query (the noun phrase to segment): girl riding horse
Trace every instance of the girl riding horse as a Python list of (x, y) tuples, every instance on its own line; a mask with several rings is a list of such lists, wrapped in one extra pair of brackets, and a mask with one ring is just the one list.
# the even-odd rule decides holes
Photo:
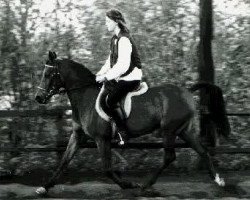
[(101, 98), (101, 106), (104, 111), (111, 117), (111, 121), (113, 121), (116, 125), (118, 133), (125, 141), (128, 137), (128, 132), (124, 118), (117, 105), (128, 93), (134, 90), (139, 87), (142, 76), (141, 63), (137, 48), (135, 43), (129, 32), (129, 31), (125, 24), (125, 20), (123, 16), (120, 11), (113, 9), (106, 12), (106, 25), (109, 31), (114, 33), (113, 38), (112, 36), (110, 47), (110, 54), (105, 64), (101, 69), (96, 75), (96, 82), (103, 82), (106, 80), (104, 88), (104, 92)]
[(147, 181), (141, 186), (133, 182), (124, 179), (112, 170), (112, 159), (111, 150), (112, 130), (110, 123), (101, 118), (95, 109), (95, 102), (100, 91), (99, 85), (95, 80), (96, 76), (83, 65), (68, 59), (57, 59), (56, 53), (50, 52), (36, 96), (37, 103), (47, 104), (52, 96), (61, 93), (62, 88), (66, 91), (72, 107), (72, 115), (73, 131), (70, 137), (67, 148), (61, 161), (57, 169), (41, 188), (37, 189), (37, 193), (42, 194), (46, 193), (49, 189), (55, 185), (60, 175), (72, 159), (79, 148), (80, 142), (90, 137), (94, 140), (101, 156), (105, 173), (110, 178), (122, 188), (131, 188), (140, 187), (144, 189), (154, 184), (161, 173), (176, 158), (175, 149), (175, 140), (177, 136), (182, 139), (202, 157), (206, 162), (211, 177), (218, 185), (223, 186), (225, 185), (224, 181), (215, 170), (212, 160), (207, 149), (203, 147), (197, 135), (198, 132), (196, 128), (197, 123), (195, 103), (191, 92), (201, 89), (206, 90), (212, 101), (208, 109), (211, 120), (214, 124), (214, 131), (226, 137), (230, 134), (230, 126), (225, 111), (225, 106), (222, 94), (220, 90), (217, 86), (205, 83), (199, 83), (194, 85), (189, 91), (183, 88), (170, 84), (162, 84), (158, 86), (150, 88), (145, 94), (133, 98), (133, 107), (130, 116), (127, 120), (127, 127), (132, 137), (138, 137), (146, 134), (150, 134), (154, 131), (158, 131), (162, 138), (164, 151), (163, 162)]

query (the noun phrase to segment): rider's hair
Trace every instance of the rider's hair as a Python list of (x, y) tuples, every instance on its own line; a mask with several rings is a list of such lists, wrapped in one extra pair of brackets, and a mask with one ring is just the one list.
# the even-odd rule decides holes
[(126, 25), (126, 22), (122, 14), (119, 10), (115, 9), (110, 9), (110, 10), (106, 12), (106, 16), (108, 17), (117, 23), (122, 32), (130, 33), (129, 32), (129, 30)]

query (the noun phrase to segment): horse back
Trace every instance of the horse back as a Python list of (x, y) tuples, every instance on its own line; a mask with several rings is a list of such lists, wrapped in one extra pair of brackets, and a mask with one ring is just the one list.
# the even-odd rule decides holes
[(136, 133), (147, 132), (151, 132), (156, 129), (165, 127), (170, 126), (171, 123), (179, 125), (190, 119), (194, 115), (195, 109), (194, 102), (192, 94), (188, 91), (175, 85), (167, 84), (162, 85), (150, 88), (146, 93), (140, 96), (133, 97), (132, 110), (127, 122), (128, 122), (129, 129)]

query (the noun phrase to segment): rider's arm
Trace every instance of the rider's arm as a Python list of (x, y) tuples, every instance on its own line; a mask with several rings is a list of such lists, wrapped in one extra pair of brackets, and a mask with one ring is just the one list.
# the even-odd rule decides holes
[(109, 56), (105, 63), (102, 67), (101, 70), (98, 71), (96, 75), (98, 76), (103, 75), (110, 69), (110, 54)]
[(131, 42), (130, 41), (127, 37), (121, 37), (118, 44), (118, 58), (116, 64), (106, 73), (105, 77), (109, 80), (115, 79), (119, 77), (126, 72), (129, 68), (131, 60), (132, 46)]

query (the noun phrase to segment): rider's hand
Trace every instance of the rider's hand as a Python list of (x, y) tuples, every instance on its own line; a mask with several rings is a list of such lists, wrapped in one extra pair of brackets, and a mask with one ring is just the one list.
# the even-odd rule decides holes
[(107, 79), (106, 78), (104, 75), (100, 75), (96, 76), (96, 82), (102, 83), (103, 82)]

